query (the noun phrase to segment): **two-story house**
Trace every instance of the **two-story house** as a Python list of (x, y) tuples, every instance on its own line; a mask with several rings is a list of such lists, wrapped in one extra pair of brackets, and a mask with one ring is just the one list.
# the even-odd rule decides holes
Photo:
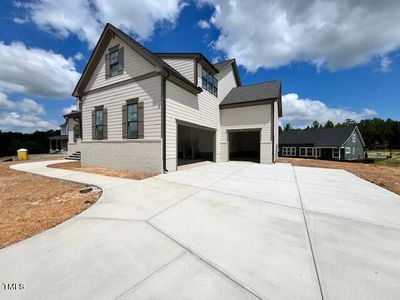
[(157, 173), (176, 171), (179, 165), (204, 160), (210, 160), (216, 162), (225, 162), (231, 160), (250, 160), (262, 163), (273, 163), (277, 157), (278, 147), (278, 119), (282, 114), (280, 80), (246, 86), (242, 86), (237, 66), (234, 59), (224, 61), (213, 64), (200, 53), (154, 53), (111, 24), (107, 24), (73, 92), (73, 96), (77, 97), (78, 111), (64, 116), (72, 124), (68, 128), (75, 131), (69, 133), (69, 152), (81, 151), (81, 165), (88, 166), (99, 166), (137, 171)]

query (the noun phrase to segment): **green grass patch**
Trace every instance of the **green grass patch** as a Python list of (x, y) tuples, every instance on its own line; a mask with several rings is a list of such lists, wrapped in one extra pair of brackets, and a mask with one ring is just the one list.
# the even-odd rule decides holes
[(375, 164), (384, 165), (399, 167), (400, 167), (400, 158), (376, 158), (375, 160)]

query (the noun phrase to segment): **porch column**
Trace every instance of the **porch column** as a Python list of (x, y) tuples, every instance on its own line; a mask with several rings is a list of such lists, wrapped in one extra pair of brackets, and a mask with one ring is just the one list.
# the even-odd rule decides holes
[(339, 151), (338, 160), (342, 159), (341, 158), (341, 151), (339, 150), (341, 150), (339, 146), (338, 150), (339, 148), (338, 153)]
[(314, 156), (316, 160), (317, 158), (317, 149), (318, 148), (314, 147)]

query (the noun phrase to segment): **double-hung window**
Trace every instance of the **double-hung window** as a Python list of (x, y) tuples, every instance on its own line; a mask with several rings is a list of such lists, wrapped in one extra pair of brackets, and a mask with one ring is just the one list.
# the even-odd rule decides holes
[(127, 134), (129, 139), (137, 139), (138, 137), (138, 104), (136, 103), (132, 103), (127, 105)]
[(202, 72), (202, 88), (206, 90), (212, 94), (217, 97), (218, 93), (218, 80), (205, 69), (203, 67)]
[(296, 156), (296, 148), (294, 147), (283, 147), (282, 150), (282, 155), (285, 156)]
[(338, 148), (334, 148), (332, 151), (332, 157), (335, 158), (339, 158), (339, 149)]
[(96, 139), (100, 140), (104, 138), (104, 113), (103, 109), (97, 109), (95, 112), (95, 135)]
[(110, 77), (111, 77), (115, 76), (119, 74), (119, 52), (120, 51), (116, 50), (112, 52), (111, 51), (109, 55), (110, 73)]

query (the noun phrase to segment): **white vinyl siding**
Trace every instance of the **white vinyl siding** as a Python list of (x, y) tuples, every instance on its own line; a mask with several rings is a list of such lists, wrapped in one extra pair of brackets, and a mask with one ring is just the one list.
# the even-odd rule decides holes
[(230, 65), (214, 76), (218, 79), (218, 97), (220, 103), (230, 91), (232, 88), (237, 87), (236, 81), (235, 79), (233, 70), (232, 65)]
[(233, 129), (250, 129), (254, 128), (261, 129), (261, 142), (271, 142), (271, 104), (266, 104), (264, 105), (246, 106), (242, 107), (232, 108), (227, 108), (221, 109), (221, 126), (225, 133), (221, 137), (221, 142), (227, 142), (226, 130)]
[(193, 83), (194, 83), (194, 76), (195, 68), (194, 59), (190, 58), (188, 59), (164, 58), (163, 60), (177, 71), (187, 79)]
[(110, 78), (106, 79), (105, 76), (105, 53), (103, 53), (99, 62), (85, 90), (86, 91), (92, 90), (101, 87), (132, 78), (154, 71), (155, 71), (155, 67), (129, 46), (122, 41), (122, 40), (115, 36), (110, 42), (106, 49), (107, 52), (109, 48), (118, 45), (124, 48), (124, 70), (123, 74), (114, 76)]
[(174, 171), (176, 166), (176, 141), (177, 143), (176, 129), (177, 125), (176, 120), (179, 120), (199, 125), (217, 130), (216, 135), (216, 160), (219, 161), (219, 130), (220, 126), (219, 117), (219, 105), (216, 97), (205, 91), (204, 91), (196, 96), (190, 93), (176, 85), (168, 81), (167, 80), (166, 87), (166, 151), (167, 167), (169, 171)]
[(161, 139), (161, 77), (158, 76), (153, 78), (127, 84), (113, 88), (87, 95), (82, 98), (82, 116), (83, 138), (84, 141), (92, 140), (92, 125), (91, 114), (96, 106), (104, 105), (108, 112), (108, 140), (122, 140), (122, 106), (126, 104), (126, 100), (138, 97), (140, 102), (144, 102), (144, 139)]

